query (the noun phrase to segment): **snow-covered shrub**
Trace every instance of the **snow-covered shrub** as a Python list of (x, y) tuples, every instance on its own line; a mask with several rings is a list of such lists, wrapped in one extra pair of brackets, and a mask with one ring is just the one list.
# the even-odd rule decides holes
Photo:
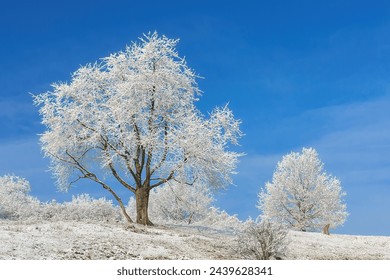
[[(150, 192), (149, 215), (153, 222), (161, 223), (165, 223), (169, 222), (174, 223), (184, 223), (189, 224), (201, 221), (207, 217), (210, 206), (213, 200), (213, 197), (208, 189), (200, 186), (195, 186), (184, 184), (174, 183), (170, 183), (154, 189)], [(134, 197), (131, 197), (128, 205), (129, 213), (135, 213), (135, 201)]]
[(39, 219), (44, 220), (59, 220), (64, 216), (63, 211), (64, 205), (60, 203), (57, 203), (56, 199), (51, 201), (46, 203), (41, 203), (41, 206), (39, 210)]
[(206, 226), (210, 226), (215, 228), (228, 229), (232, 231), (236, 231), (242, 227), (242, 222), (235, 216), (237, 215), (230, 215), (226, 212), (217, 208), (213, 207), (210, 207), (206, 216), (199, 223)]
[(77, 196), (73, 196), (71, 202), (57, 203), (53, 201), (42, 206), (45, 208), (43, 216), (47, 219), (56, 220), (86, 221), (116, 221), (120, 219), (120, 214), (117, 208), (113, 205), (111, 201), (104, 198), (95, 199), (91, 198), (88, 194), (82, 194)]
[(286, 235), (287, 237), (287, 230), (281, 225), (266, 219), (258, 223), (252, 221), (247, 223), (242, 232), (237, 237), (237, 250), (245, 259), (254, 259), (265, 260), (283, 258), (287, 245)]
[(113, 205), (111, 201), (104, 198), (96, 199), (91, 198), (88, 194), (74, 196), (70, 202), (58, 203), (54, 200), (48, 203), (42, 203), (36, 198), (29, 195), (31, 189), (30, 184), (26, 179), (12, 175), (5, 175), (0, 177), (0, 219), (25, 220), (54, 220), (91, 221), (116, 221), (121, 219), (120, 214), (116, 206)]
[(30, 186), (29, 182), (25, 179), (14, 175), (5, 175), (0, 177), (0, 218), (5, 219), (25, 219), (30, 218), (36, 216), (39, 206), (39, 201), (35, 198), (29, 195), (30, 190)]

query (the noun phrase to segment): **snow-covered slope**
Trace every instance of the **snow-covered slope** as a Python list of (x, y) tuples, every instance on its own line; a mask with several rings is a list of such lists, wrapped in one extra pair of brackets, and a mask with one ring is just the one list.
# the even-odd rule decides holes
[[(167, 226), (147, 227), (137, 226), (136, 231), (127, 229), (121, 223), (112, 223), (54, 222), (45, 222), (31, 223), (0, 220), (0, 259), (95, 259), (241, 259), (234, 248), (236, 244), (234, 234), (205, 227), (193, 226)], [(290, 232), (288, 236), (290, 242), (286, 255), (288, 259), (390, 259), (390, 237), (351, 236), (345, 235), (332, 235), (328, 236), (316, 233)]]
[(291, 242), (288, 248), (287, 255), (288, 259), (306, 259), (311, 260), (318, 259), (335, 260), (333, 259), (342, 260), (352, 259), (357, 260), (381, 260), (383, 259), (390, 260), (390, 237), (380, 236), (366, 236), (344, 235), (325, 235), (321, 233), (315, 233), (291, 231), (289, 235)]

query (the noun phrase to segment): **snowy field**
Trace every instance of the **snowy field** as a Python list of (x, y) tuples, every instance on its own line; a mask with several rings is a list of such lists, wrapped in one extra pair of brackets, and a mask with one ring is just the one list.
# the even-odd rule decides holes
[[(79, 259), (156, 259), (160, 260), (169, 259), (241, 259), (235, 249), (235, 236), (230, 232), (199, 226), (162, 226), (150, 227), (136, 226), (136, 231), (128, 229), (120, 223), (105, 223), (93, 222), (89, 223), (69, 221), (65, 222), (44, 222), (32, 223), (16, 221), (0, 220), (0, 259), (6, 260), (13, 259), (21, 260), (52, 259), (60, 260)], [(309, 260), (321, 259), (390, 260), (390, 237), (339, 235), (332, 235), (328, 236), (318, 233), (289, 232), (288, 238), (290, 242), (286, 254), (287, 259)]]

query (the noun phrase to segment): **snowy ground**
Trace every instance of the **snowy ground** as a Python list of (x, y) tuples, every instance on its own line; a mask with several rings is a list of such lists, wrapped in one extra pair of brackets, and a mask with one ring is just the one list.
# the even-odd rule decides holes
[[(169, 226), (147, 227), (137, 226), (136, 232), (125, 228), (122, 224), (106, 223), (56, 222), (25, 223), (0, 220), (0, 259), (17, 259), (21, 260), (44, 259), (240, 259), (234, 249), (234, 235), (230, 233), (201, 227), (181, 226)], [(385, 259), (390, 260), (390, 237), (353, 236), (345, 235), (332, 235), (328, 236), (318, 233), (290, 232), (288, 237), (290, 242), (286, 255), (288, 259)]]

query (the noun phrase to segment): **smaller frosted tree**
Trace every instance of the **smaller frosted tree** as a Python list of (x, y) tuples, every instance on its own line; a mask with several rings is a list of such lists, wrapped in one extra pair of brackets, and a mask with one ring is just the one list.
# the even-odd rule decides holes
[(34, 215), (39, 205), (39, 201), (35, 198), (29, 195), (30, 189), (31, 189), (30, 184), (26, 179), (13, 175), (5, 175), (0, 177), (0, 219), (23, 219), (28, 218)]
[(345, 194), (342, 190), (340, 181), (336, 178), (327, 174), (323, 169), (323, 164), (318, 157), (316, 150), (312, 148), (303, 148), (302, 153), (297, 153), (293, 152), (283, 157), (282, 161), (278, 162), (276, 170), (273, 175), (272, 182), (267, 182), (264, 189), (260, 191), (258, 208), (262, 211), (264, 217), (275, 221), (297, 230), (304, 231), (316, 231), (326, 226), (334, 228), (344, 223), (348, 214), (342, 199)]

